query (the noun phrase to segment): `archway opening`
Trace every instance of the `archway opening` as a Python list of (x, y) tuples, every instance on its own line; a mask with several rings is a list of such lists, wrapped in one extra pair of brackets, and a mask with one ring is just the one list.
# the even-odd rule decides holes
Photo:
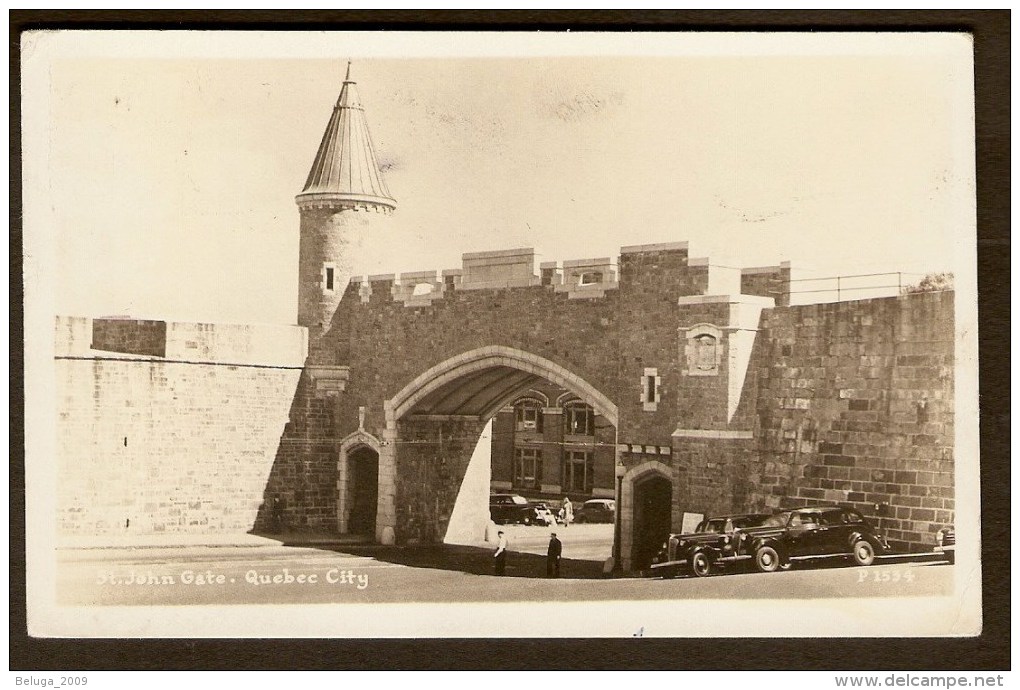
[(635, 485), (634, 492), (634, 539), (632, 568), (639, 570), (649, 567), (654, 556), (670, 532), (671, 526), (671, 511), (672, 489), (670, 480), (658, 474), (652, 474)]
[(378, 500), (378, 479), (379, 457), (375, 450), (363, 445), (347, 455), (348, 468), (347, 495), (347, 504), (349, 508), (347, 523), (348, 534), (375, 536), (376, 519)]
[[(387, 424), (381, 456), (382, 478), (395, 477), (399, 459), (400, 480), (380, 493), (394, 496), (388, 516), (381, 507), (382, 525), (393, 525), (397, 542), (441, 540), (456, 533), (474, 543), (485, 538), (491, 494), (505, 492), (520, 494), (543, 515), (550, 516), (568, 493), (572, 501), (614, 497), (617, 408), (608, 398), (588, 382), (562, 366), (538, 356), (503, 346), (491, 346), (458, 355), (423, 373), (386, 403)], [(541, 524), (528, 508), (512, 520), (525, 525)], [(482, 449), (477, 442), (491, 420), (491, 438)], [(516, 404), (523, 398), (532, 405), (518, 415)], [(484, 473), (472, 471), (475, 461), (484, 465)], [(468, 519), (471, 524), (455, 522), (454, 517)]]

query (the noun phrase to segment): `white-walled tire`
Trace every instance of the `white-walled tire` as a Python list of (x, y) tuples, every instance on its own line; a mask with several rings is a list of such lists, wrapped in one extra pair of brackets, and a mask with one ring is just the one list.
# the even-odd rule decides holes
[(852, 556), (855, 563), (861, 566), (868, 566), (873, 564), (875, 559), (875, 550), (872, 544), (866, 540), (862, 539), (853, 544)]

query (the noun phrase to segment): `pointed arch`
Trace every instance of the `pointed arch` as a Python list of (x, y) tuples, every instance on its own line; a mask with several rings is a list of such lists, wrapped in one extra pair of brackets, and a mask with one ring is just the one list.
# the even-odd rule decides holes
[[(616, 426), (619, 414), (617, 407), (609, 398), (585, 380), (562, 366), (542, 357), (520, 350), (504, 346), (490, 346), (469, 351), (446, 360), (430, 368), (406, 385), (384, 404), (388, 428), (431, 393), (463, 376), (487, 369), (499, 367), (515, 369), (547, 380), (573, 392)], [(519, 394), (519, 391), (508, 391), (508, 397)]]
[[(363, 429), (359, 429), (346, 437), (341, 441), (337, 458), (337, 481), (336, 488), (337, 492), (336, 515), (337, 528), (339, 533), (343, 534), (347, 533), (350, 526), (350, 516), (351, 506), (348, 499), (349, 490), (352, 480), (349, 460), (351, 455), (361, 449), (366, 448), (375, 452), (377, 460), (381, 454), (382, 443), (374, 436)], [(378, 476), (376, 480), (378, 487)]]
[(618, 516), (620, 522), (621, 552), (624, 570), (630, 570), (633, 565), (635, 554), (635, 505), (636, 487), (646, 480), (658, 477), (667, 479), (673, 487), (673, 473), (669, 465), (657, 460), (649, 460), (629, 469), (622, 478), (620, 494), (621, 506), (617, 506)]

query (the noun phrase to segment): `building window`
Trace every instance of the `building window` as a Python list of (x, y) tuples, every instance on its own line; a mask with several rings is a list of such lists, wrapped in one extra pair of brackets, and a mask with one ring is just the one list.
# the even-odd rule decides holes
[(565, 491), (588, 493), (594, 485), (594, 469), (591, 457), (591, 453), (582, 451), (567, 451), (564, 472)]
[(543, 427), (542, 420), (543, 420), (542, 407), (538, 404), (531, 401), (519, 403), (516, 407), (516, 431), (530, 431), (541, 432)]
[(322, 281), (323, 291), (326, 293), (331, 293), (335, 292), (336, 286), (335, 265), (331, 264), (323, 264)]
[(597, 284), (602, 282), (603, 273), (597, 271), (589, 271), (581, 274), (579, 278), (579, 284), (580, 286)]
[(515, 487), (528, 488), (537, 488), (541, 480), (541, 450), (529, 448), (516, 448), (515, 453), (514, 474), (513, 483)]
[(572, 435), (583, 435), (590, 436), (594, 435), (594, 409), (583, 403), (570, 403), (564, 409), (564, 416), (566, 428), (566, 433)]
[(641, 401), (644, 411), (656, 411), (658, 402), (661, 400), (661, 378), (657, 373), (657, 368), (645, 368), (644, 373), (641, 378)]

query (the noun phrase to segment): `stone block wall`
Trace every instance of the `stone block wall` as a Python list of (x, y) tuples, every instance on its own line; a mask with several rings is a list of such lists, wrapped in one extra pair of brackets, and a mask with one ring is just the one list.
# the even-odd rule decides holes
[(954, 355), (953, 291), (877, 299), (776, 309), (765, 316), (763, 358), (757, 363), (760, 470), (760, 491), (757, 504), (780, 508), (813, 503), (841, 503), (856, 506), (865, 516), (876, 516), (876, 504), (885, 504), (881, 525), (890, 540), (905, 548), (931, 550), (936, 530), (954, 521), (954, 452), (953, 387)]
[[(613, 354), (613, 363), (619, 370), (619, 388), (616, 400), (621, 416), (620, 442), (667, 445), (671, 442), (670, 435), (678, 418), (679, 358), (677, 343), (678, 309), (677, 300), (680, 296), (704, 294), (708, 286), (708, 266), (689, 267), (687, 243), (624, 247), (618, 262), (620, 276), (618, 326), (619, 351)], [(659, 400), (652, 409), (644, 404), (642, 381), (647, 369), (657, 371)]]
[[(947, 292), (763, 310), (737, 413), (730, 430), (688, 432), (674, 439), (674, 526), (678, 528), (682, 511), (708, 513), (763, 512), (806, 505), (839, 503), (853, 506), (872, 519), (896, 549), (931, 551), (936, 530), (954, 522), (953, 391), (954, 352), (953, 293)], [(696, 409), (680, 410), (680, 421), (711, 422), (700, 418)], [(710, 403), (709, 391), (691, 397), (693, 406)], [(750, 426), (754, 433), (741, 437)]]
[[(337, 424), (338, 395), (317, 393), (311, 376), (306, 372), (301, 376), (289, 406), (288, 421), (278, 442), (272, 467), (263, 485), (264, 499), (256, 524), (257, 531), (336, 531), (338, 527), (337, 490), (340, 436)], [(270, 509), (275, 500), (279, 500), (281, 525), (274, 524), (277, 519)]]
[(761, 486), (761, 470), (754, 439), (718, 438), (707, 437), (675, 439), (673, 449), (673, 459), (675, 466), (673, 524), (679, 529), (683, 512), (701, 513), (707, 515), (721, 515), (746, 512), (771, 512), (757, 488)]
[(440, 543), (446, 534), (463, 479), (485, 424), (477, 421), (427, 421), (409, 420), (400, 423), (396, 454), (398, 472), (396, 478), (396, 506), (397, 522), (395, 533), (397, 543)]
[[(56, 323), (56, 401), (58, 444), (58, 528), (60, 536), (247, 532), (252, 528), (292, 399), (304, 353), (304, 329), (242, 326), (204, 327), (198, 324), (164, 324), (166, 351), (179, 355), (188, 350), (202, 351), (202, 361), (138, 356), (139, 334), (152, 333), (151, 322), (117, 321), (118, 338), (110, 338), (108, 328), (97, 341), (91, 319), (62, 317)], [(94, 350), (93, 342), (121, 352)]]
[(166, 355), (167, 325), (164, 321), (119, 319), (93, 319), (91, 349), (149, 356), (162, 357)]
[(726, 438), (726, 431), (674, 439), (673, 458), (676, 465), (674, 523), (683, 511), (710, 513), (763, 512), (807, 505), (836, 503), (854, 506), (879, 526), (897, 549), (931, 551), (936, 530), (953, 522), (954, 498), (953, 363), (954, 353), (953, 292), (940, 292), (847, 302), (765, 309), (745, 383), (744, 407), (755, 414), (753, 438)]
[(385, 425), (383, 403), (424, 371), (459, 354), (486, 346), (503, 345), (541, 356), (576, 374), (613, 400), (617, 387), (616, 290), (610, 291), (600, 300), (573, 300), (549, 286), (460, 290), (450, 290), (428, 306), (410, 307), (393, 300), (388, 291), (377, 290), (374, 282), (370, 300), (362, 302), (357, 285), (351, 285), (338, 311), (333, 329), (326, 337), (337, 361), (350, 365), (350, 378), (345, 394), (339, 398), (338, 423), (341, 437), (357, 428), (359, 407), (366, 407), (366, 429), (379, 437)]
[(742, 294), (762, 296), (774, 299), (777, 306), (790, 306), (791, 262), (783, 262), (779, 265), (772, 266), (745, 268), (741, 270), (740, 281), (740, 290)]

